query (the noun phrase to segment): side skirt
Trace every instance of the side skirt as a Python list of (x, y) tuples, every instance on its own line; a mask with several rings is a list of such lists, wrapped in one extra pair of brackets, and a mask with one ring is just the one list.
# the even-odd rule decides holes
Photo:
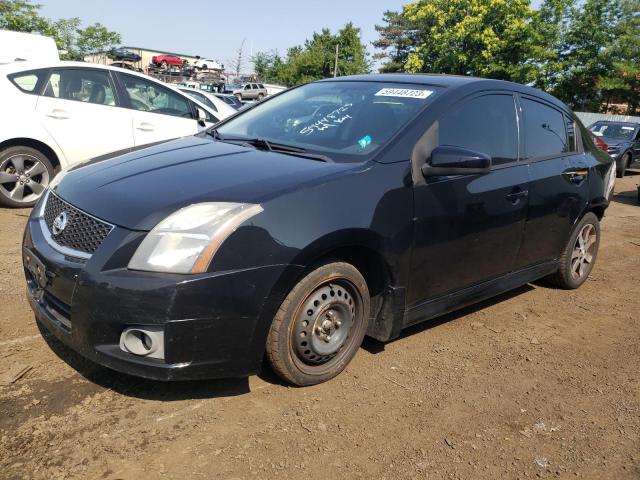
[(407, 308), (404, 315), (403, 327), (407, 327), (468, 306), (521, 286), (552, 273), (558, 269), (557, 259), (539, 264), (534, 265), (464, 289), (447, 295), (425, 301)]

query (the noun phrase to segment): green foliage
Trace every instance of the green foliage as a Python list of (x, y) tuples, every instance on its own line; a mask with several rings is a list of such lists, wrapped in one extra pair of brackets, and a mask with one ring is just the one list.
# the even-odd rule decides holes
[(81, 58), (88, 54), (107, 50), (120, 43), (122, 39), (118, 33), (110, 31), (99, 23), (81, 29), (81, 21), (78, 17), (53, 21), (39, 15), (41, 5), (32, 3), (28, 0), (0, 0), (0, 29), (31, 33), (39, 33), (54, 38), (60, 52), (61, 59), (76, 59)]
[(41, 5), (32, 3), (28, 0), (0, 0), (0, 29), (10, 30), (20, 32), (31, 32), (45, 34), (50, 33), (50, 22), (38, 14)]
[(538, 10), (531, 9), (529, 0), (419, 0), (405, 5), (401, 12), (384, 12), (383, 26), (376, 26), (380, 38), (374, 44), (380, 51), (375, 58), (386, 60), (380, 71), (426, 72), (471, 75), (510, 80), (534, 85), (555, 95), (576, 109), (599, 110), (602, 104), (617, 101), (626, 102), (630, 114), (639, 108), (640, 70), (640, 0), (544, 0)]
[(256, 54), (253, 58), (256, 72), (261, 80), (282, 83), (288, 85), (295, 85), (333, 76), (335, 66), (336, 50), (338, 44), (338, 58), (337, 71), (338, 75), (349, 75), (369, 72), (370, 66), (365, 46), (361, 42), (359, 29), (348, 23), (336, 34), (332, 34), (329, 29), (324, 29), (319, 33), (314, 32), (312, 38), (305, 41), (304, 45), (290, 48), (287, 52), (286, 58), (282, 59), (276, 52), (263, 52)]

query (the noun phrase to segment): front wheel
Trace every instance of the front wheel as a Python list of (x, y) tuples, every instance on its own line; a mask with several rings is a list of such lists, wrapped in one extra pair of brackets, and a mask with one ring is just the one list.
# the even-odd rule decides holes
[(41, 152), (30, 147), (22, 146), (14, 146), (0, 152), (0, 205), (16, 208), (22, 208), (33, 207), (55, 175), (54, 169), (49, 159)]
[(630, 154), (627, 153), (620, 158), (619, 159), (616, 163), (616, 174), (617, 178), (622, 178), (625, 176), (626, 170), (630, 165)]
[(274, 319), (269, 332), (266, 347), (266, 356), (273, 369), (283, 380), (298, 386), (313, 385), (332, 379), (342, 371), (355, 355), (361, 344), (367, 329), (370, 300), (366, 281), (355, 267), (345, 262), (333, 262), (321, 266), (304, 277), (291, 291), (283, 302)]
[(581, 286), (587, 279), (592, 270), (595, 263), (598, 251), (600, 239), (600, 226), (599, 221), (595, 214), (588, 212), (575, 227), (563, 252), (560, 259), (558, 271), (549, 277), (549, 280), (556, 285), (565, 289), (575, 289)]

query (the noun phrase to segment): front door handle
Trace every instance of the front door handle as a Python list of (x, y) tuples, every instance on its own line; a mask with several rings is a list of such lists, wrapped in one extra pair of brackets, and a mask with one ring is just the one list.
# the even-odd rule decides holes
[(527, 197), (529, 192), (527, 191), (529, 190), (518, 190), (506, 195), (506, 199), (510, 202), (515, 205), (519, 203), (520, 200)]
[(136, 126), (136, 129), (142, 131), (154, 131), (155, 129), (154, 125), (150, 123), (146, 122), (142, 122)]
[(58, 119), (69, 119), (71, 115), (67, 112), (63, 110), (59, 109), (53, 109), (52, 111), (46, 114), (46, 116), (51, 118)]

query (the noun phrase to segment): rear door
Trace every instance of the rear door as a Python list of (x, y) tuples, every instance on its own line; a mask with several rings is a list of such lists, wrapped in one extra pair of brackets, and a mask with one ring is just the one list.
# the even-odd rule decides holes
[(132, 75), (124, 74), (119, 72), (118, 75), (127, 104), (133, 113), (133, 135), (136, 146), (196, 134), (201, 128), (194, 117), (193, 103), (184, 96), (154, 81)]
[(522, 110), (525, 157), (530, 169), (529, 208), (523, 245), (517, 263), (522, 266), (558, 258), (567, 240), (573, 225), (587, 205), (589, 196), (589, 169), (584, 153), (579, 151), (574, 121), (569, 114), (538, 98), (522, 95), (519, 100)]
[(38, 99), (36, 110), (41, 123), (53, 138), (64, 153), (67, 160), (71, 163), (132, 147), (134, 143), (133, 134), (131, 128), (132, 114), (130, 110), (121, 107), (110, 70), (79, 68), (54, 68), (50, 72), (43, 94)]
[(501, 275), (512, 270), (521, 244), (526, 216), (528, 180), (527, 166), (519, 161), (519, 144), (518, 119), (514, 95), (508, 91), (473, 96), (460, 102), (434, 124), (426, 134), (432, 135), (431, 148), (441, 145), (452, 145), (484, 153), (492, 157), (493, 166), (489, 173), (482, 174), (433, 177), (417, 182), (414, 188), (415, 220), (415, 235), (407, 303), (412, 305), (447, 294)]

